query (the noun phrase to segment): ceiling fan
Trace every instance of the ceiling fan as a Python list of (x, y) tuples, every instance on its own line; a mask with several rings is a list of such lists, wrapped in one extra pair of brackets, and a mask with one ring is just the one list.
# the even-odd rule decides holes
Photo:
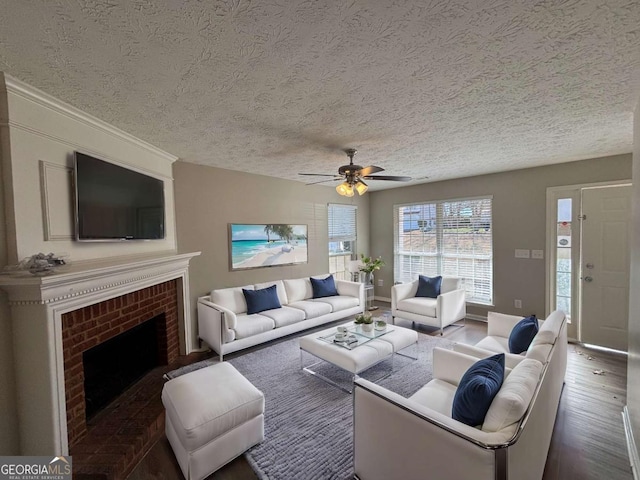
[(353, 196), (355, 191), (361, 196), (368, 190), (368, 186), (363, 180), (367, 180), (410, 181), (412, 177), (404, 176), (372, 175), (371, 174), (380, 172), (385, 170), (377, 166), (371, 166), (363, 167), (353, 163), (353, 159), (358, 150), (354, 149), (346, 149), (345, 152), (350, 160), (350, 164), (339, 167), (337, 175), (333, 174), (299, 173), (299, 175), (310, 176), (332, 176), (333, 178), (316, 182), (308, 183), (307, 185), (315, 184), (339, 180), (345, 180), (341, 184), (336, 187), (336, 191), (341, 195), (349, 197)]

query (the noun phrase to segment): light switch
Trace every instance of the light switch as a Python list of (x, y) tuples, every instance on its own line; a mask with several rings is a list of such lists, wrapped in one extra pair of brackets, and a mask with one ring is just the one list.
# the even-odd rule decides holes
[(531, 258), (536, 259), (543, 259), (544, 257), (544, 251), (542, 250), (531, 250)]
[(516, 249), (515, 252), (515, 258), (530, 258), (530, 251), (527, 249)]

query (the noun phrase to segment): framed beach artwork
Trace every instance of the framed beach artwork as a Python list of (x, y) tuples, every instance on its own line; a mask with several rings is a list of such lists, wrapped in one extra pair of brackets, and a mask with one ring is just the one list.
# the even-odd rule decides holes
[(297, 264), (307, 263), (308, 259), (307, 252), (307, 225), (269, 224), (229, 224), (230, 264), (230, 270), (237, 270)]

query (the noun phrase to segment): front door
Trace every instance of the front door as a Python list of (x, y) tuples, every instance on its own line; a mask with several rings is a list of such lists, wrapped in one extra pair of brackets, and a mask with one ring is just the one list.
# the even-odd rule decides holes
[(629, 294), (631, 185), (582, 189), (582, 199), (580, 289), (581, 306), (580, 325), (580, 340), (584, 343), (593, 344), (627, 352), (628, 333), (627, 335)]

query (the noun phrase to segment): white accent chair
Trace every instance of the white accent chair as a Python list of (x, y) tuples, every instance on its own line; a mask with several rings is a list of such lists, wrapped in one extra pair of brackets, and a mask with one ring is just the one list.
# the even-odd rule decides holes
[(415, 296), (418, 289), (418, 280), (408, 283), (394, 285), (391, 290), (392, 323), (395, 323), (395, 318), (401, 318), (440, 329), (441, 336), (445, 327), (465, 318), (466, 310), (465, 291), (462, 278), (456, 277), (447, 277), (443, 276), (441, 286), (441, 293), (437, 298), (419, 297)]

